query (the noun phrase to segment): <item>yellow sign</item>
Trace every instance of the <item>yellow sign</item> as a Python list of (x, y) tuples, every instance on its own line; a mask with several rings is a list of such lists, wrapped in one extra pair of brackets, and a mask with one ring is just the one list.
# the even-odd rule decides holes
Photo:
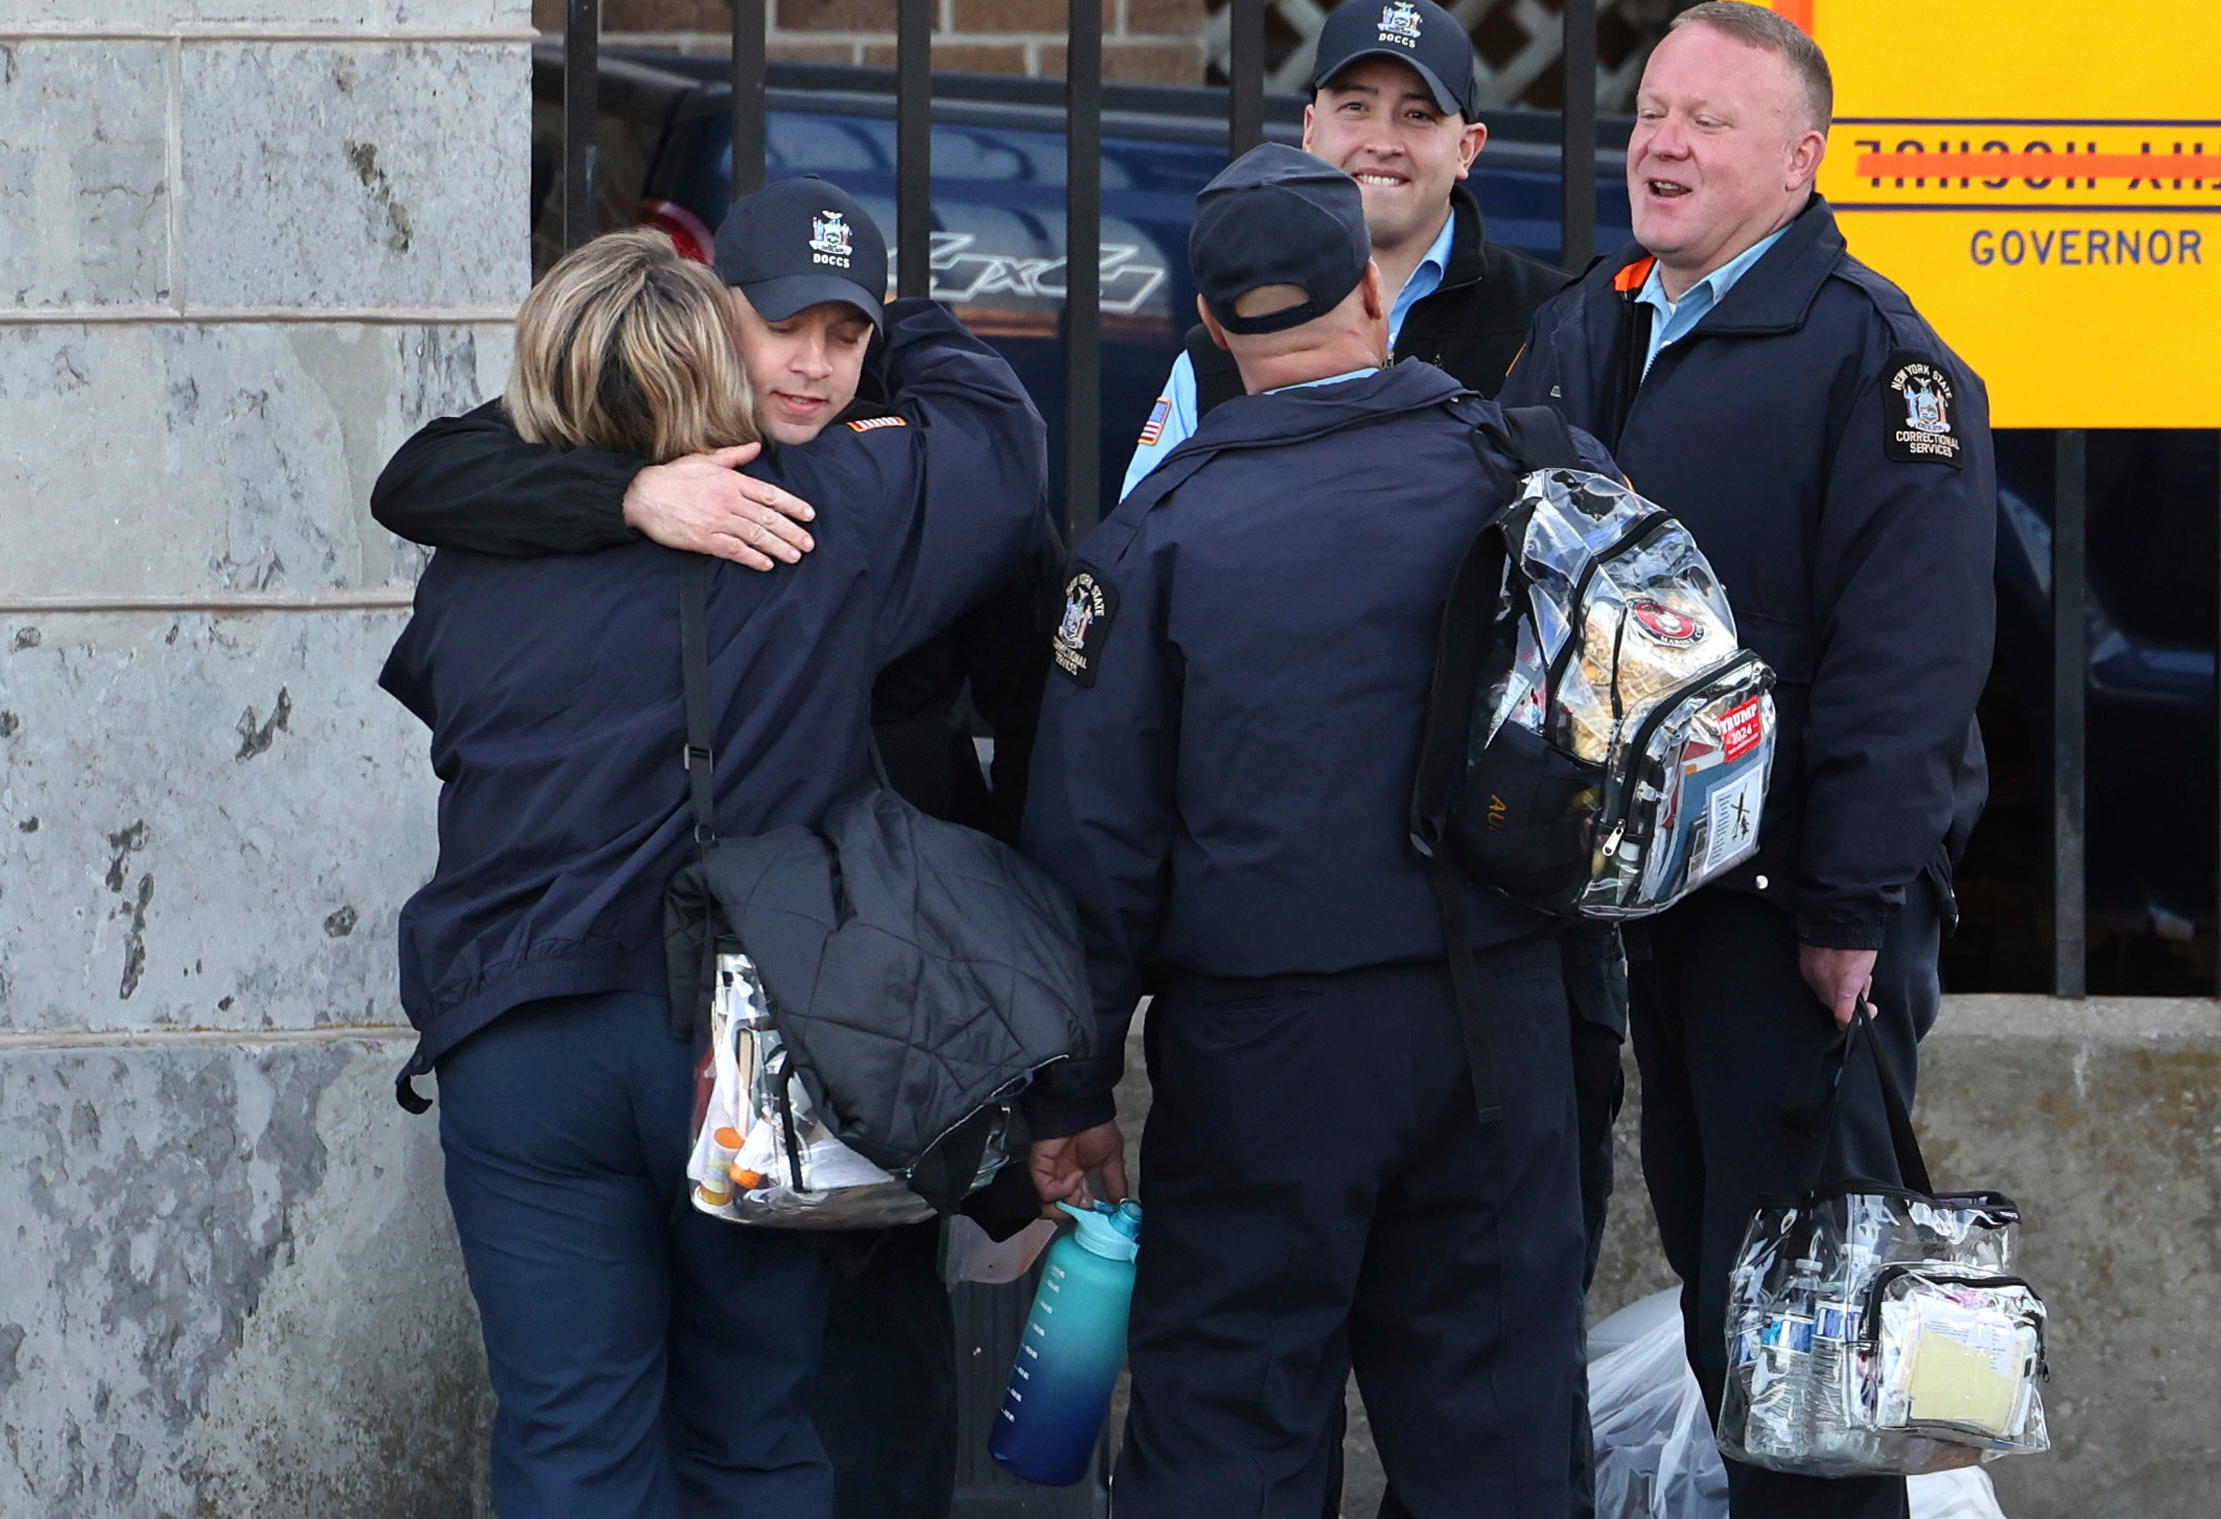
[(2221, 28), (2213, 0), (2144, 0), (2096, 6), (2081, 0), (1955, 0), (1949, 4), (1903, 5), (1864, 0), (1775, 0), (1775, 8), (1807, 27), (1828, 56), (1836, 84), (1836, 116), (1818, 186), (1833, 205), (1853, 254), (1903, 287), (1932, 326), (1986, 381), (1998, 427), (2221, 427)]

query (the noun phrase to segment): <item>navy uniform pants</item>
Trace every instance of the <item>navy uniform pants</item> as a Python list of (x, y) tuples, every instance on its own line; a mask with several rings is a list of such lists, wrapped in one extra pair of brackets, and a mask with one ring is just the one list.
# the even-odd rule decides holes
[(1144, 1031), (1154, 1097), (1141, 1149), (1142, 1197), (1148, 1212), (1128, 1336), (1133, 1398), (1113, 1493), (1117, 1519), (1176, 1519), (1221, 1512), (1257, 1519), (1318, 1519), (1333, 1472), (1344, 1386), (1354, 1366), (1396, 1501), (1418, 1519), (1563, 1519), (1569, 1507), (1568, 1472), (1583, 1254), (1564, 976), (1555, 936), (1482, 955), (1504, 1118), (1478, 1124), (1456, 1010), (1443, 966), (1406, 966), (1260, 980), (1176, 977), (1152, 1005)]
[[(1729, 1275), (1748, 1221), (1761, 1196), (1796, 1192), (1811, 1160), (1812, 1138), (1783, 1115), (1814, 1100), (1824, 1051), (1834, 1037), (1833, 1021), (1801, 977), (1793, 922), (1786, 912), (1746, 894), (1706, 889), (1629, 932), (1631, 1025), (1642, 1084), (1642, 1143), (1645, 1174), (1667, 1259), (1680, 1277), (1689, 1356), (1716, 1420), (1726, 1367), (1725, 1318)], [(1909, 1101), (1913, 1095), (1918, 1043), (1938, 1014), (1940, 917), (1936, 892), (1924, 877), (1914, 882), (1877, 958), (1873, 995), (1880, 1052)], [(1733, 1519), (1901, 1519), (1907, 1508), (1902, 1478), (1827, 1480), (1781, 1474), (1730, 1461), (1728, 1468)], [(1825, 1174), (1900, 1180), (1878, 1083), (1863, 1057), (1844, 1073), (1837, 1141)]]
[(739, 1226), (696, 1212), (684, 1192), (696, 1056), (670, 1037), (667, 1002), (626, 992), (552, 1000), (517, 1008), (452, 1051), (438, 1066), (438, 1105), (447, 1189), (482, 1326), (497, 1409), (493, 1438), (492, 1495), (501, 1519), (680, 1519), (827, 1519), (833, 1477), (806, 1406), (826, 1303), (824, 1256), (793, 1233)]
[(949, 1519), (957, 1467), (957, 1392), (953, 1306), (939, 1269), (941, 1222), (936, 1219), (857, 1237), (853, 1257), (835, 1248), (820, 1372), (811, 1401), (815, 1423), (834, 1466), (834, 1519)]

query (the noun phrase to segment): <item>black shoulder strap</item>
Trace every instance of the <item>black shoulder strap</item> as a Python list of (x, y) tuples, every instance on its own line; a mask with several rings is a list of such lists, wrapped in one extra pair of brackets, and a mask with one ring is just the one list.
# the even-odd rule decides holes
[(1437, 652), (1428, 699), (1408, 821), (1413, 843), (1423, 856), (1431, 858), (1444, 844), (1454, 788), (1466, 758), (1481, 658), (1495, 619), (1508, 550), (1501, 524), (1493, 521), (1476, 536), (1459, 565), (1438, 626)]
[[(715, 842), (713, 721), (709, 685), (706, 622), (706, 587), (710, 561), (705, 556), (686, 554), (681, 568), (680, 621), (687, 735), (681, 758), (688, 775), (697, 846), (705, 852)], [(884, 789), (895, 791), (876, 740), (867, 730), (867, 742), (876, 778)]]
[(1507, 451), (1523, 472), (1548, 469), (1576, 469), (1586, 467), (1573, 441), (1569, 426), (1559, 412), (1548, 406), (1504, 408), (1502, 413)]
[(1436, 658), (1408, 816), (1409, 836), (1436, 898), (1443, 931), (1445, 953), (1465, 1041), (1477, 1113), (1483, 1124), (1499, 1119), (1502, 1111), (1486, 1024), (1486, 1008), (1462, 903), (1460, 878), (1448, 855), (1448, 813), (1465, 764), (1481, 657), (1494, 621), (1508, 551), (1500, 522), (1493, 521), (1478, 534), (1461, 561), (1440, 620)]
[(687, 734), (681, 760), (688, 774), (697, 845), (705, 851), (715, 841), (711, 702), (709, 692), (706, 623), (707, 558), (690, 554), (681, 561), (680, 620)]
[(1213, 342), (1206, 327), (1199, 323), (1190, 329), (1184, 345), (1194, 372), (1197, 392), (1196, 409), (1198, 420), (1226, 401), (1243, 396), (1246, 392), (1238, 367), (1230, 353)]

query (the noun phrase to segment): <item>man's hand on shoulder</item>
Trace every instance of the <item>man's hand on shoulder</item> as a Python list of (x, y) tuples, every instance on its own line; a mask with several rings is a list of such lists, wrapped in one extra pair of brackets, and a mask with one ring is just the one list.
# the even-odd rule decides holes
[(664, 547), (724, 558), (758, 571), (772, 570), (775, 562), (793, 564), (814, 548), (814, 539), (800, 524), (815, 519), (812, 506), (780, 488), (736, 472), (760, 454), (759, 444), (749, 444), (681, 458), (640, 470), (625, 493), (622, 510), (626, 524)]

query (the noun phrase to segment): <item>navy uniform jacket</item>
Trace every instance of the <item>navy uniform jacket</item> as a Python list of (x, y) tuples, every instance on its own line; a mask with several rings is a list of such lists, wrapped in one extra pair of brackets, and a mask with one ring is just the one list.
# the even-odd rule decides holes
[[(1075, 553), (1035, 752), (1024, 831), (1026, 852), (1071, 892), (1079, 906), (1099, 1027), (1095, 1062), (1046, 1072), (1027, 1102), (1037, 1135), (1054, 1138), (1110, 1119), (1126, 1026), (1139, 995), (1167, 971), (1257, 978), (1440, 959), (1444, 952), (1437, 906), (1407, 839), (1406, 818), (1442, 607), (1463, 551), (1517, 487), (1514, 466), (1476, 443), (1475, 422), (1494, 409), (1434, 367), (1413, 360), (1357, 379), (1228, 401), (1131, 493)], [(1552, 930), (1551, 919), (1472, 888), (1464, 905), (1476, 947)], [(1582, 440), (1599, 468), (1618, 472), (1592, 440)]]
[[(1015, 573), (880, 673), (873, 690), (873, 723), (884, 762), (895, 789), (920, 810), (1017, 843), (1024, 783), (1047, 665), (1044, 647), (1062, 580), (1063, 543), (1044, 511), (1034, 550)], [(497, 400), (460, 417), (436, 419), (403, 444), (372, 489), (371, 514), (388, 531), (419, 544), (516, 557), (590, 552), (644, 541), (623, 519), (623, 498), (646, 459), (591, 449), (560, 451), (523, 441)], [(907, 396), (886, 394), (882, 376), (867, 366), (858, 398), (832, 425), (891, 415), (926, 420)], [(975, 716), (993, 732), (992, 791), (983, 779), (970, 735)]]
[(1995, 481), (1985, 388), (1892, 284), (1849, 256), (1828, 205), (1818, 196), (1689, 335), (1665, 348), (1641, 379), (1648, 311), (1633, 300), (1649, 264), (1638, 246), (1611, 255), (1537, 313), (1528, 347), (1499, 397), (1506, 406), (1548, 402), (1611, 446), (1636, 488), (1684, 523), (1725, 583), (1742, 641), (1774, 667), (1780, 734), (1758, 856), (1723, 882), (1791, 908), (1804, 943), (1876, 949), (1910, 882), (1926, 869), (1949, 901), (1950, 870), (1986, 794), (1986, 770), (1974, 713), (1993, 650)]
[[(679, 554), (646, 543), (589, 554), (519, 560), (441, 549), (418, 582), (415, 614), (387, 662), (380, 683), (432, 729), (432, 763), (443, 784), (437, 873), (402, 909), (401, 1000), (422, 1037), (403, 1080), (512, 1006), (544, 997), (614, 990), (666, 993), (660, 902), (667, 878), (692, 856), (678, 623)], [(907, 301), (890, 308), (890, 368), (918, 415), (830, 427), (813, 444), (767, 453), (758, 473), (819, 504), (815, 552), (771, 575), (712, 560), (708, 605), (718, 830), (743, 837), (789, 822), (811, 823), (867, 774), (868, 697), (874, 674), (1008, 575), (1033, 543), (1046, 481), (1045, 429), (1008, 364), (936, 306)]]

